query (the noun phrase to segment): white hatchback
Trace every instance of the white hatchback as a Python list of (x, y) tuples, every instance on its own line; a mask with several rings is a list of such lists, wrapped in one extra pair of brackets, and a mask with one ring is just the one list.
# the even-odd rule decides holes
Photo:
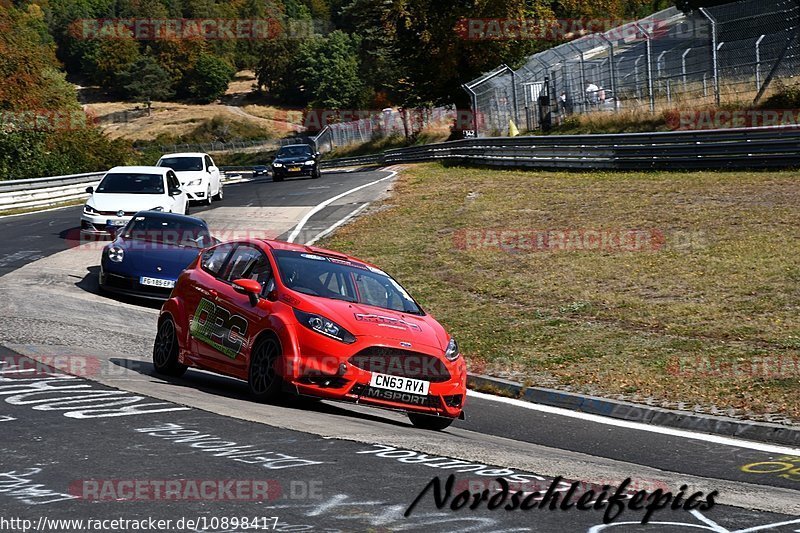
[(223, 188), (220, 170), (209, 155), (205, 153), (176, 153), (163, 155), (157, 163), (157, 167), (167, 167), (173, 169), (177, 175), (182, 187), (187, 193), (190, 201), (200, 202), (210, 205), (213, 200), (221, 200), (223, 196)]
[(81, 219), (81, 232), (85, 234), (96, 234), (107, 235), (112, 234), (119, 228), (124, 226), (137, 212), (150, 210), (184, 214), (188, 214), (188, 197), (182, 189), (175, 172), (171, 168), (138, 166), (114, 167), (108, 171), (100, 182), (96, 189), (92, 187), (86, 188), (91, 196), (86, 202)]

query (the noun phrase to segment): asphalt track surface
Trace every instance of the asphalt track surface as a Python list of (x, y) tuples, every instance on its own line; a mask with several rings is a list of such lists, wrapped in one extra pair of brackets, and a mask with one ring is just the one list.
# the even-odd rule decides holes
[[(64, 341), (73, 351), (78, 344), (99, 361), (111, 361), (135, 377), (96, 375), (70, 379), (59, 369), (41, 366), (33, 374), (15, 351), (4, 349), (0, 380), (0, 498), (0, 530), (16, 530), (3, 525), (2, 518), (23, 517), (38, 523), (39, 518), (152, 518), (173, 520), (172, 530), (190, 531), (202, 528), (178, 527), (176, 519), (203, 516), (211, 530), (248, 530), (207, 521), (214, 517), (279, 517), (273, 530), (418, 531), (586, 531), (602, 523), (602, 511), (506, 511), (436, 509), (429, 494), (408, 518), (402, 513), (433, 476), (455, 475), (460, 487), (484, 487), (500, 473), (525, 476), (521, 488), (535, 490), (559, 475), (595, 486), (633, 478), (636, 488), (677, 490), (684, 481), (699, 490), (719, 489), (724, 504), (702, 513), (658, 511), (647, 526), (619, 523), (640, 520), (642, 514), (627, 510), (610, 529), (628, 531), (739, 530), (800, 531), (797, 506), (800, 502), (800, 459), (782, 472), (753, 472), (777, 469), (800, 451), (741, 442), (730, 445), (702, 437), (663, 434), (523, 407), (474, 395), (467, 403), (466, 418), (441, 435), (414, 430), (401, 415), (342, 404), (290, 401), (277, 407), (250, 403), (243, 383), (192, 370), (179, 380), (165, 381), (154, 376), (147, 360), (148, 342), (136, 340), (138, 349), (102, 348), (109, 333), (89, 323), (76, 340)], [(222, 223), (232, 214), (269, 212), (287, 223), (269, 226), (275, 235), (286, 238), (297, 219), (325, 200), (388, 176), (386, 172), (366, 172), (326, 172), (321, 180), (258, 181), (226, 186), (225, 200), (210, 207), (194, 207), (192, 214)], [(14, 287), (24, 274), (74, 248), (80, 208), (64, 209), (0, 219), (0, 278)], [(170, 500), (149, 495), (136, 501), (115, 501), (114, 481), (177, 481), (267, 481), (268, 498)], [(54, 382), (51, 372), (79, 388), (116, 391), (143, 404), (159, 403), (165, 411), (93, 418), (65, 416), (72, 404), (48, 404), (46, 399), (60, 398), (60, 393), (16, 397), (37, 384)], [(164, 427), (180, 426), (178, 431), (216, 436), (224, 442), (256, 446), (268, 456), (296, 458), (282, 463), (243, 457), (236, 461), (143, 429)], [(303, 243), (385, 193), (386, 181), (342, 198), (314, 214), (296, 240)], [(152, 321), (157, 308), (144, 302), (108, 299), (94, 294), (90, 273), (82, 282), (65, 287), (106, 315), (119, 314), (118, 320)], [(23, 324), (5, 320), (18, 334), (3, 332), (3, 343), (31, 356), (60, 354), (56, 340), (35, 347)], [(24, 291), (5, 291), (5, 317), (32, 314), (24, 294), (35, 300), (44, 289), (32, 284)], [(100, 480), (108, 490), (104, 498), (91, 499), (85, 480)], [(58, 306), (59, 291), (48, 304)]]

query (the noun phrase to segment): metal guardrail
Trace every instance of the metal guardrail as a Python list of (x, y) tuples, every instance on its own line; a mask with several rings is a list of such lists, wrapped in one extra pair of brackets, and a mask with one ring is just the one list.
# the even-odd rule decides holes
[(736, 129), (620, 134), (509, 137), (470, 139), (390, 150), (379, 155), (376, 162), (366, 158), (347, 158), (325, 161), (327, 167), (366, 164), (390, 164), (435, 161), (477, 165), (543, 169), (690, 170), (758, 169), (800, 167), (800, 130), (797, 126)]
[[(469, 139), (390, 150), (380, 154), (325, 160), (320, 165), (325, 168), (439, 161), (461, 164), (540, 169), (613, 170), (706, 170), (788, 168), (800, 166), (800, 126), (779, 126), (757, 128), (647, 133), (512, 137)], [(86, 187), (97, 183), (104, 173), (81, 174), (0, 182), (0, 211), (11, 208), (44, 207), (84, 197)], [(239, 168), (246, 171), (253, 167), (226, 167), (230, 171)]]
[(345, 158), (340, 158), (327, 160), (323, 160), (320, 164), (321, 168), (328, 168), (352, 166), (371, 165), (379, 164), (383, 162), (383, 154), (372, 154), (370, 155), (360, 156)]

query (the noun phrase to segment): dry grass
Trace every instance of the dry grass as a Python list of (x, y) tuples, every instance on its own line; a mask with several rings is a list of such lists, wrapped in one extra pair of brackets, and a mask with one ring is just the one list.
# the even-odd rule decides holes
[[(169, 102), (152, 102), (152, 115), (132, 119), (128, 122), (104, 124), (102, 129), (112, 139), (123, 138), (135, 141), (152, 141), (160, 135), (176, 138), (187, 135), (201, 124), (219, 116), (228, 121), (241, 122), (253, 128), (261, 128), (264, 133), (263, 138), (283, 137), (300, 129), (297, 123), (291, 122), (292, 113), (276, 107), (243, 104), (255, 81), (254, 73), (247, 71), (241, 71), (235, 76), (221, 102), (201, 105)], [(98, 102), (85, 105), (86, 110), (101, 118), (112, 113), (144, 107), (143, 104), (135, 104), (128, 102)]]
[[(447, 167), (432, 164), (413, 167), (400, 177), (395, 194), (378, 212), (343, 229), (323, 244), (373, 261), (398, 277), (457, 337), (473, 371), (482, 371), (529, 382), (639, 400), (655, 398), (672, 406), (710, 405), (756, 413), (780, 413), (800, 420), (800, 367), (778, 369), (776, 361), (797, 362), (800, 358), (800, 237), (795, 229), (800, 225), (800, 183), (796, 172), (588, 173), (500, 171)], [(556, 230), (647, 229), (664, 234), (664, 247), (646, 252), (596, 251), (529, 252), (492, 247), (458, 248), (459, 232), (468, 229)], [(721, 372), (703, 372), (708, 360), (723, 365)], [(760, 361), (768, 365), (753, 374), (751, 364)]]

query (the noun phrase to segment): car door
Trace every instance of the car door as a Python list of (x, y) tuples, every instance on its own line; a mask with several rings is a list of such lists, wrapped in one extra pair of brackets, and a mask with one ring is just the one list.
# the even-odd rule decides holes
[(212, 192), (215, 195), (219, 193), (221, 186), (221, 174), (219, 169), (209, 155), (205, 155), (205, 162), (206, 168), (210, 175)]
[[(253, 341), (262, 327), (271, 311), (272, 304), (262, 297), (275, 287), (273, 271), (265, 253), (254, 244), (239, 244), (226, 264), (221, 275), (222, 284), (218, 291), (217, 305), (218, 311), (227, 322), (227, 342), (217, 346), (213, 355), (220, 364), (229, 365), (237, 374), (245, 374), (247, 370), (247, 361), (243, 354), (248, 353)], [(255, 307), (251, 302), (249, 296), (235, 290), (233, 282), (239, 279), (249, 279), (258, 281), (262, 285), (261, 299)]]
[(199, 268), (192, 270), (188, 290), (183, 291), (185, 311), (190, 323), (189, 349), (194, 356), (200, 359), (209, 354), (204, 344), (210, 341), (212, 333), (215, 327), (214, 322), (208, 322), (215, 314), (209, 311), (216, 305), (218, 290), (216, 279), (220, 276), (235, 246), (233, 243), (225, 243), (204, 251), (201, 257)]

